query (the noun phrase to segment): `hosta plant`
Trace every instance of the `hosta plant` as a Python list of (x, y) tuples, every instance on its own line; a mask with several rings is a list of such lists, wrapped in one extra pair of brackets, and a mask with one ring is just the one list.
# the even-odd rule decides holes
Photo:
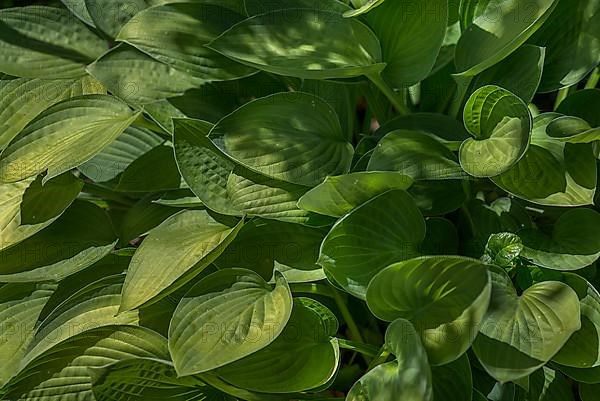
[(0, 9), (0, 399), (10, 401), (236, 401), (595, 401), (600, 391), (600, 199), (597, 193), (600, 144), (600, 0), (65, 0), (61, 3)]

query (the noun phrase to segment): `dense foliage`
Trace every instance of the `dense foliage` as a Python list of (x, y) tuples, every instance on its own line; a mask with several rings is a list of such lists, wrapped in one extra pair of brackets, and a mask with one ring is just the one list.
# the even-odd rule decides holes
[(49, 401), (243, 400), (256, 401), (320, 400), (375, 401), (594, 401), (600, 392), (600, 209), (597, 193), (600, 144), (600, 0), (187, 0), (66, 0), (60, 5), (0, 9), (0, 400)]

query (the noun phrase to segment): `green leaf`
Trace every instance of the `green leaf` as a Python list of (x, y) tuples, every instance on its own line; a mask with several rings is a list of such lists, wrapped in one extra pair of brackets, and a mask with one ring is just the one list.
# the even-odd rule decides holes
[(381, 42), (383, 60), (387, 65), (382, 73), (382, 77), (393, 87), (405, 88), (414, 85), (427, 77), (433, 68), (445, 37), (448, 20), (448, 0), (430, 0), (426, 4), (418, 0), (388, 1), (369, 11), (365, 16), (365, 20)]
[(146, 129), (130, 126), (112, 142), (100, 152), (91, 159), (77, 168), (87, 177), (98, 183), (110, 181), (126, 170), (128, 166), (140, 157), (161, 144), (164, 140), (160, 136)]
[(180, 302), (172, 318), (169, 330), (169, 347), (178, 376), (186, 376), (208, 371), (233, 362), (264, 348), (275, 340), (283, 330), (290, 317), (292, 309), (292, 297), (286, 281), (281, 275), (273, 288), (254, 272), (243, 269), (225, 269), (207, 276), (192, 288)]
[[(103, 55), (87, 67), (87, 72), (103, 84), (116, 96), (133, 104), (147, 104), (163, 99), (182, 95), (188, 90), (199, 86), (203, 83), (184, 72), (176, 69), (168, 64), (155, 59), (129, 45), (122, 43)], [(153, 79), (147, 79), (149, 75)]]
[[(458, 72), (465, 76), (473, 76), (503, 60), (523, 44), (547, 20), (557, 4), (559, 0), (539, 0), (526, 7), (517, 0), (489, 0), (485, 12), (475, 18), (471, 24), (466, 27), (457, 44), (455, 56), (455, 62)], [(490, 14), (486, 11), (490, 9)]]
[(93, 0), (83, 0), (86, 9), (95, 27), (109, 36), (113, 38), (117, 35), (125, 23), (131, 19), (135, 15), (146, 8), (153, 3), (160, 4), (164, 0), (106, 0), (101, 3)]
[(479, 360), (487, 372), (498, 381), (503, 382), (511, 381), (527, 376), (549, 361), (562, 347), (573, 333), (581, 328), (579, 300), (576, 293), (566, 284), (554, 281), (548, 281), (536, 284), (530, 287), (519, 296), (507, 274), (500, 268), (491, 266), (492, 294), (489, 309), (482, 322), (480, 332), (473, 345), (473, 349)]
[(431, 217), (426, 219), (426, 236), (421, 247), (422, 254), (433, 255), (450, 255), (458, 253), (459, 243), (458, 233), (456, 228), (450, 220), (440, 217)]
[(154, 198), (157, 196), (151, 194), (141, 199), (128, 210), (122, 217), (120, 222), (119, 233), (120, 244), (126, 244), (130, 241), (136, 240), (138, 237), (146, 235), (150, 231), (162, 223), (178, 211), (177, 209), (154, 203)]
[(454, 211), (458, 209), (463, 205), (467, 198), (463, 182), (459, 180), (428, 180), (424, 181), (416, 181), (408, 191), (423, 214), (427, 216), (440, 216)]
[(91, 77), (84, 77), (76, 80), (54, 80), (28, 79), (24, 78), (0, 81), (0, 150), (3, 150), (18, 133), (39, 114), (46, 109), (62, 100), (77, 96), (96, 93), (100, 94), (105, 93), (105, 89)]
[(540, 88), (540, 92), (550, 92), (577, 84), (600, 62), (600, 31), (598, 23), (598, 17), (600, 10), (600, 2), (596, 0), (586, 0), (564, 1), (560, 0), (549, 18), (535, 35), (531, 38), (531, 42), (546, 48), (547, 57), (544, 66), (544, 72)]
[(92, 283), (75, 292), (61, 303), (36, 327), (35, 336), (30, 344), (22, 366), (26, 366), (33, 360), (63, 341), (89, 330), (101, 327), (115, 325), (130, 325), (137, 326), (139, 321), (138, 312), (133, 311), (116, 315), (121, 298), (120, 294), (124, 278), (122, 274), (108, 276)]
[(348, 214), (336, 223), (322, 243), (318, 263), (334, 281), (351, 294), (364, 300), (369, 282), (377, 273), (390, 264), (419, 255), (418, 247), (425, 237), (425, 222), (410, 195), (401, 190), (387, 192), (370, 200)]
[(367, 201), (390, 190), (407, 190), (412, 184), (413, 180), (403, 173), (375, 171), (371, 172), (361, 172), (326, 178), (323, 182), (303, 195), (297, 205), (302, 209), (328, 216), (341, 217)]
[(455, 155), (439, 141), (423, 132), (404, 130), (397, 130), (389, 133), (378, 143), (370, 159), (367, 167), (369, 171), (396, 171), (406, 175), (415, 180), (427, 180), (460, 178), (465, 177), (465, 173), (459, 164)]
[(235, 24), (243, 20), (244, 16), (229, 9), (215, 4), (189, 3), (172, 3), (149, 8), (136, 14), (118, 33), (116, 40), (127, 43), (156, 59), (193, 78), (198, 85), (206, 81), (236, 79), (252, 74), (254, 70), (231, 60), (205, 46), (223, 32)]
[(579, 208), (568, 211), (561, 215), (554, 225), (550, 235), (534, 229), (527, 229), (519, 233), (524, 245), (522, 256), (532, 260), (534, 264), (550, 269), (561, 270), (578, 270), (594, 263), (600, 256), (600, 214), (592, 209)]
[(65, 9), (39, 6), (24, 7), (4, 9), (0, 11), (0, 71), (19, 77), (52, 79), (57, 78), (78, 78), (85, 75), (85, 65), (100, 56), (107, 48), (106, 42), (89, 30), (86, 25), (82, 23)]
[(545, 48), (531, 45), (523, 45), (509, 56), (497, 64), (474, 77), (470, 87), (472, 91), (487, 85), (495, 85), (503, 88), (511, 92), (528, 104), (532, 101), (542, 78), (542, 72), (544, 67), (545, 53)]
[(600, 117), (597, 112), (597, 109), (600, 104), (600, 89), (586, 89), (577, 91), (570, 95), (563, 101), (559, 105), (557, 112), (566, 115), (575, 116), (581, 118), (589, 123), (591, 127), (596, 127), (600, 126)]
[(471, 401), (473, 398), (473, 388), (471, 368), (467, 354), (464, 354), (461, 358), (449, 364), (432, 368), (432, 383), (434, 396), (434, 400), (454, 400)]
[(326, 11), (303, 9), (291, 9), (270, 12), (252, 17), (235, 25), (213, 41), (207, 46), (234, 60), (271, 73), (310, 79), (343, 78), (378, 73), (385, 67), (381, 62), (381, 49), (377, 38), (370, 29), (357, 20), (344, 18), (338, 13)]
[(236, 161), (266, 176), (301, 185), (315, 185), (328, 175), (342, 174), (349, 171), (353, 153), (353, 149), (343, 133), (334, 110), (320, 98), (306, 93), (290, 92), (276, 94), (250, 102), (218, 122), (210, 132), (210, 136), (226, 154)]
[(367, 0), (369, 1), (365, 1), (363, 5), (356, 9), (346, 11), (343, 15), (348, 18), (350, 17), (354, 17), (365, 14), (369, 12), (373, 9), (379, 6), (384, 3), (385, 0)]
[(396, 356), (396, 360), (379, 365), (369, 371), (352, 386), (345, 401), (367, 401), (390, 400), (423, 401), (432, 401), (433, 395), (431, 372), (427, 359), (427, 355), (418, 335), (410, 322), (403, 319), (397, 319), (388, 326), (385, 336), (385, 344), (387, 349)]
[(575, 143), (589, 143), (595, 141), (600, 140), (600, 128), (593, 128), (584, 120), (577, 117), (565, 116), (554, 119), (547, 127), (547, 133), (549, 137), (556, 138), (564, 142)]
[(54, 178), (42, 185), (42, 177), (38, 176), (25, 191), (20, 206), (21, 225), (33, 225), (42, 224), (47, 221), (56, 219), (64, 212), (75, 199), (83, 187), (84, 183), (69, 172), (68, 172)]
[(166, 206), (174, 208), (195, 208), (203, 206), (203, 203), (195, 196), (191, 190), (187, 189), (177, 189), (179, 190), (168, 191), (161, 196), (160, 199), (154, 200), (152, 202), (159, 205)]
[(491, 85), (482, 87), (473, 93), (467, 102), (463, 115), (466, 128), (473, 137), (464, 141), (459, 150), (460, 163), (467, 173), (476, 177), (494, 177), (507, 171), (520, 160), (528, 149), (532, 124), (532, 118), (527, 106), (523, 101), (510, 92), (497, 86)]
[(0, 281), (9, 282), (58, 281), (89, 266), (99, 260), (111, 251), (116, 243), (116, 239), (109, 218), (103, 210), (91, 203), (78, 201), (73, 203), (55, 222), (41, 231), (17, 244), (0, 252)]
[(61, 0), (65, 7), (71, 11), (71, 13), (81, 20), (83, 22), (92, 27), (94, 27), (94, 23), (88, 11), (84, 0)]
[(515, 234), (511, 233), (498, 233), (490, 236), (487, 243), (483, 259), (486, 263), (493, 264), (502, 267), (508, 267), (513, 266), (515, 262), (520, 255), (524, 247), (521, 238)]
[(44, 182), (86, 162), (108, 145), (136, 119), (139, 113), (135, 113), (125, 104), (113, 97), (105, 95), (88, 95), (69, 99), (54, 105), (42, 113), (20, 133), (4, 151), (0, 159), (0, 182), (15, 182), (47, 171)]
[(565, 273), (562, 280), (571, 287), (577, 294), (580, 300), (581, 318), (581, 329), (575, 332), (570, 338), (557, 355), (554, 356), (553, 361), (564, 366), (568, 366), (581, 369), (592, 368), (600, 366), (600, 295), (596, 289), (585, 279), (573, 273)]
[(257, 217), (246, 224), (224, 252), (214, 263), (221, 269), (236, 267), (248, 269), (260, 274), (266, 280), (270, 279), (276, 266), (280, 264), (307, 272), (315, 271), (320, 267), (315, 264), (318, 257), (318, 250), (326, 231), (297, 224), (288, 223), (272, 220), (264, 220)]
[(369, 284), (366, 297), (369, 308), (375, 316), (383, 320), (390, 321), (400, 318), (410, 320), (421, 337), (432, 365), (443, 365), (458, 359), (471, 345), (477, 334), (477, 330), (487, 309), (490, 297), (490, 285), (486, 265), (476, 260), (462, 257), (440, 256), (427, 256), (396, 263), (387, 267), (374, 277)]
[(57, 344), (25, 366), (5, 387), (7, 399), (17, 399), (25, 401), (68, 401), (93, 400), (92, 387), (92, 379), (90, 373), (90, 368), (96, 368), (121, 360), (126, 360), (132, 358), (168, 358), (168, 351), (165, 338), (148, 329), (139, 327), (113, 325), (85, 331)]
[(164, 145), (155, 147), (131, 163), (123, 172), (117, 185), (116, 190), (126, 192), (155, 192), (172, 189), (179, 189), (181, 182), (181, 178), (174, 157), (173, 147)]
[(214, 219), (210, 214), (203, 210), (187, 210), (176, 214), (168, 219), (152, 231), (136, 251), (132, 259), (123, 288), (123, 297), (120, 311), (126, 311), (134, 309), (176, 290), (202, 271), (222, 253), (243, 225), (243, 221), (230, 225), (233, 223), (224, 224)]
[(95, 401), (113, 401), (160, 400), (187, 401), (193, 399), (209, 401), (233, 401), (234, 399), (207, 385), (196, 378), (190, 377), (178, 378), (172, 365), (164, 361), (143, 358), (145, 359), (132, 359), (122, 360), (107, 366), (90, 369), (92, 378), (92, 390)]
[(288, 393), (314, 389), (327, 383), (333, 378), (337, 370), (340, 356), (337, 340), (332, 336), (336, 334), (338, 327), (337, 319), (326, 307), (316, 301), (306, 298), (296, 298), (289, 320), (280, 335), (271, 343), (264, 348), (241, 359), (217, 369), (216, 374), (226, 381), (238, 387), (254, 391), (270, 393)]
[(15, 373), (15, 367), (19, 366), (21, 359), (25, 354), (29, 342), (33, 336), (35, 325), (39, 315), (54, 289), (54, 285), (30, 283), (19, 283), (17, 284), (5, 284), (0, 287), (0, 325), (3, 329), (2, 340), (0, 344), (0, 353), (3, 357), (3, 364), (0, 368), (0, 386), (5, 384)]
[(598, 391), (600, 390), (600, 386), (596, 385), (583, 384), (579, 384), (579, 394), (582, 400), (583, 401), (594, 401), (597, 397)]
[(591, 146), (584, 144), (566, 144), (547, 135), (546, 130), (548, 124), (561, 115), (553, 113), (546, 113), (538, 116), (534, 119), (533, 129), (529, 148), (522, 159), (512, 168), (499, 176), (493, 178), (494, 183), (511, 194), (538, 204), (552, 206), (580, 206), (592, 204), (596, 188), (596, 177), (595, 158)]
[(336, 12), (342, 13), (351, 9), (350, 7), (342, 1), (334, 0), (244, 0), (246, 10), (249, 16), (252, 16), (265, 13), (270, 11), (291, 9), (300, 8), (313, 9)]

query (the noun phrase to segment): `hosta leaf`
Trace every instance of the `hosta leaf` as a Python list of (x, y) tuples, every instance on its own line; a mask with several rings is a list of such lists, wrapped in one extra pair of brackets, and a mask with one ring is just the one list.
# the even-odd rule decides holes
[(68, 9), (78, 18), (90, 26), (94, 27), (94, 22), (93, 22), (85, 3), (85, 0), (60, 0), (65, 6)]
[(181, 173), (186, 182), (202, 202), (210, 209), (228, 215), (242, 215), (255, 216), (295, 223), (310, 224), (314, 219), (311, 213), (302, 210), (297, 207), (298, 200), (308, 189), (307, 187), (271, 179), (234, 163), (206, 136), (211, 124), (204, 121), (175, 119), (175, 149), (176, 159)]
[(72, 294), (57, 307), (37, 326), (33, 340), (30, 344), (22, 366), (25, 366), (35, 358), (41, 355), (59, 343), (86, 331), (100, 327), (114, 325), (132, 325), (137, 326), (139, 320), (137, 311), (132, 311), (116, 315), (121, 298), (120, 294), (122, 287), (124, 275), (120, 274), (105, 277), (86, 286)]
[(416, 181), (408, 191), (423, 214), (427, 216), (440, 216), (449, 213), (458, 209), (463, 205), (467, 198), (462, 180), (425, 180), (425, 181)]
[(92, 383), (92, 391), (96, 401), (109, 401), (163, 400), (167, 399), (175, 401), (201, 400), (208, 401), (233, 401), (234, 399), (207, 385), (196, 378), (190, 377), (178, 378), (172, 365), (166, 362), (152, 359), (126, 359), (110, 365), (91, 369)]
[(579, 300), (576, 293), (566, 284), (554, 281), (548, 281), (536, 284), (530, 287), (519, 296), (507, 274), (501, 268), (491, 267), (490, 272), (492, 279), (492, 294), (489, 309), (482, 322), (480, 332), (473, 345), (475, 353), (486, 371), (497, 380), (503, 382), (514, 380), (527, 376), (549, 361), (562, 347), (573, 333), (581, 328)]
[(304, 9), (290, 9), (270, 12), (252, 17), (237, 24), (210, 43), (209, 47), (237, 61), (272, 73), (310, 79), (343, 78), (376, 73), (382, 70), (384, 66), (381, 62), (381, 49), (377, 38), (370, 29), (357, 20), (343, 18), (341, 14), (333, 12)]
[(473, 138), (466, 139), (461, 146), (459, 153), (461, 165), (467, 173), (477, 177), (493, 177), (507, 171), (521, 159), (527, 150), (532, 126), (532, 118), (526, 104), (510, 92), (497, 86), (491, 85), (480, 88), (474, 92), (465, 105), (463, 118), (466, 126)]
[(277, 94), (253, 101), (241, 107), (217, 123), (210, 133), (210, 138), (222, 140), (222, 150), (238, 162), (262, 174), (280, 180), (302, 185), (316, 185), (327, 175), (343, 174), (349, 171), (353, 153), (353, 149), (343, 133), (334, 110), (320, 98), (306, 93), (291, 92)]
[(17, 134), (40, 113), (49, 107), (58, 102), (71, 97), (87, 94), (100, 93), (105, 93), (105, 89), (91, 77), (85, 77), (75, 80), (54, 80), (28, 79), (24, 78), (11, 80), (0, 80), (0, 150), (4, 149)]
[(471, 401), (473, 397), (473, 383), (470, 363), (466, 353), (462, 357), (449, 364), (432, 368), (432, 383), (434, 396), (434, 400), (456, 400)]
[(177, 189), (180, 187), (181, 179), (174, 157), (173, 147), (165, 145), (163, 146), (157, 146), (138, 158), (127, 167), (123, 172), (117, 185), (116, 190), (126, 192), (156, 192), (164, 190)]
[(0, 161), (0, 182), (15, 182), (48, 170), (44, 182), (87, 161), (109, 144), (138, 117), (138, 113), (134, 112), (125, 104), (113, 97), (105, 95), (87, 95), (66, 100), (54, 105), (42, 113), (19, 134), (2, 154)]
[(487, 85), (495, 85), (503, 88), (511, 92), (527, 103), (532, 101), (540, 83), (541, 78), (544, 65), (545, 53), (545, 48), (531, 45), (523, 45), (513, 53), (502, 61), (490, 68), (475, 76), (471, 84), (471, 91)]
[(549, 18), (535, 35), (531, 38), (531, 42), (546, 48), (547, 57), (544, 67), (544, 72), (540, 88), (540, 92), (549, 92), (576, 84), (586, 76), (594, 67), (600, 63), (600, 30), (599, 26), (600, 4), (599, 0), (585, 0), (565, 1), (561, 0)]
[(198, 197), (195, 196), (191, 190), (187, 189), (179, 189), (172, 191), (168, 191), (162, 195), (159, 199), (153, 200), (153, 203), (164, 206), (175, 208), (194, 208), (203, 206), (203, 204)]
[(246, 10), (249, 16), (252, 16), (265, 13), (270, 11), (300, 8), (314, 9), (328, 11), (333, 11), (341, 13), (350, 10), (350, 7), (342, 1), (334, 0), (244, 0)]
[(411, 258), (419, 254), (418, 247), (425, 237), (425, 221), (410, 195), (401, 190), (387, 192), (370, 200), (354, 210), (336, 223), (322, 243), (318, 262), (331, 277), (347, 291), (364, 300), (369, 281), (380, 271), (391, 263)]
[(346, 401), (371, 401), (386, 400), (431, 401), (433, 397), (431, 371), (427, 359), (427, 355), (418, 335), (410, 322), (403, 319), (398, 319), (391, 323), (385, 333), (385, 344), (387, 349), (396, 356), (397, 360), (382, 364), (369, 371), (353, 385), (346, 398)]
[(270, 393), (287, 393), (307, 390), (316, 388), (327, 383), (336, 373), (340, 357), (337, 339), (332, 337), (337, 331), (337, 321), (335, 317), (327, 308), (316, 301), (306, 298), (296, 298), (289, 321), (279, 336), (271, 343), (264, 348), (244, 358), (224, 366), (216, 370), (216, 374), (226, 381), (236, 386), (254, 391)]
[(575, 368), (566, 366), (556, 365), (555, 367), (561, 371), (565, 375), (581, 383), (592, 384), (600, 384), (600, 367), (592, 368)]
[(379, 6), (384, 3), (385, 0), (368, 0), (364, 2), (364, 4), (359, 7), (355, 9), (346, 11), (343, 15), (348, 18), (351, 17), (355, 17), (369, 12), (373, 9)]
[(434, 365), (444, 365), (457, 359), (469, 348), (475, 337), (482, 319), (487, 309), (490, 297), (490, 285), (486, 265), (474, 259), (446, 256), (434, 257), (428, 256), (396, 263), (385, 268), (370, 281), (367, 291), (367, 302), (370, 310), (380, 319), (391, 321), (400, 318), (410, 320), (419, 334), (428, 353), (430, 362)]
[(177, 209), (154, 203), (153, 201), (156, 196), (151, 194), (141, 199), (128, 210), (122, 217), (119, 229), (119, 238), (121, 244), (126, 244), (130, 241), (136, 240), (139, 237), (145, 235), (150, 231), (165, 221), (165, 220), (179, 211)]
[(598, 385), (580, 384), (579, 387), (579, 394), (581, 398), (582, 401), (594, 401), (597, 397), (598, 391), (600, 390), (600, 386)]
[(57, 344), (25, 366), (6, 386), (6, 399), (18, 399), (24, 401), (91, 401), (95, 399), (92, 393), (92, 380), (89, 369), (103, 366), (121, 360), (126, 360), (132, 358), (168, 358), (168, 350), (166, 344), (166, 339), (152, 331), (142, 327), (112, 325), (85, 331)]
[(561, 115), (553, 113), (546, 113), (538, 116), (534, 119), (533, 129), (529, 148), (522, 159), (516, 165), (506, 172), (493, 178), (494, 183), (510, 193), (534, 203), (551, 206), (579, 206), (592, 204), (596, 188), (596, 179), (595, 158), (591, 146), (584, 144), (566, 144), (547, 135), (546, 130), (548, 124)]
[(87, 202), (78, 201), (73, 203), (55, 222), (38, 233), (11, 247), (0, 252), (0, 281), (9, 282), (56, 281), (83, 269), (99, 260), (111, 251), (116, 242), (115, 235), (109, 219), (105, 212), (97, 206)]
[(151, 57), (145, 53), (126, 44), (122, 43), (103, 55), (87, 67), (88, 72), (107, 87), (114, 95), (126, 101), (137, 104), (145, 104), (154, 102), (161, 99), (183, 95), (185, 91), (200, 86), (202, 82), (179, 70), (165, 63)]
[(396, 171), (406, 175), (415, 180), (424, 180), (460, 178), (466, 176), (453, 153), (439, 141), (423, 132), (404, 130), (397, 130), (389, 133), (378, 143), (369, 161), (368, 170), (373, 171)]
[(596, 128), (592, 128), (586, 121), (577, 117), (567, 116), (554, 119), (549, 125), (546, 130), (549, 137), (556, 138), (564, 142), (575, 143), (589, 143), (595, 141), (600, 140), (600, 127)]
[(455, 56), (455, 62), (458, 72), (462, 75), (473, 76), (501, 61), (522, 45), (548, 19), (559, 0), (540, 0), (525, 7), (517, 0), (490, 0), (487, 5), (487, 10), (491, 10), (489, 15), (487, 11), (476, 17), (473, 21), (463, 32), (457, 44)]
[(365, 16), (366, 23), (371, 27), (381, 43), (383, 60), (387, 65), (382, 73), (383, 78), (393, 87), (409, 87), (426, 78), (432, 70), (445, 37), (448, 20), (448, 0), (432, 0), (425, 3), (418, 0), (400, 1), (387, 1), (368, 12)]
[(5, 284), (0, 287), (0, 325), (3, 331), (0, 346), (0, 354), (3, 360), (3, 364), (0, 368), (0, 385), (4, 385), (15, 373), (15, 367), (19, 366), (21, 359), (25, 354), (29, 342), (33, 336), (34, 328), (39, 315), (54, 289), (55, 285), (28, 283), (20, 283), (16, 284)]
[(430, 217), (426, 219), (426, 236), (421, 247), (421, 251), (423, 254), (434, 255), (450, 255), (458, 253), (459, 243), (458, 233), (456, 228), (450, 220), (440, 217)]
[(230, 225), (219, 222), (204, 210), (187, 210), (174, 215), (152, 231), (137, 250), (132, 259), (123, 288), (123, 297), (120, 311), (126, 311), (136, 308), (146, 303), (175, 290), (187, 282), (200, 272), (216, 259), (233, 239), (243, 224), (242, 220), (236, 224)]
[(581, 317), (581, 329), (575, 332), (559, 352), (552, 360), (564, 366), (569, 366), (582, 369), (600, 366), (600, 295), (593, 285), (583, 278), (575, 274), (569, 273), (563, 274), (563, 281), (576, 291), (580, 301)]
[(597, 109), (600, 105), (600, 89), (584, 89), (586, 90), (576, 91), (561, 102), (557, 110), (558, 113), (578, 117), (583, 119), (593, 127), (600, 127), (600, 117), (597, 112)]
[(89, 178), (98, 183), (109, 181), (121, 174), (132, 163), (140, 157), (159, 145), (164, 141), (159, 135), (146, 129), (130, 126), (109, 145), (91, 159), (78, 167), (81, 172)]
[(68, 172), (54, 178), (42, 185), (42, 177), (38, 176), (29, 186), (25, 191), (20, 206), (20, 216), (22, 225), (33, 225), (42, 224), (47, 221), (55, 219), (61, 215), (73, 201), (77, 196), (83, 187), (84, 183), (69, 172)]
[(113, 38), (116, 36), (124, 24), (128, 21), (136, 14), (143, 10), (150, 5), (154, 3), (160, 3), (164, 1), (160, 0), (105, 0), (101, 2), (94, 0), (83, 0), (86, 9), (95, 26), (104, 33)]
[(355, 173), (331, 177), (327, 177), (323, 182), (308, 192), (299, 199), (298, 206), (302, 209), (328, 216), (341, 217), (372, 198), (394, 189), (405, 190), (411, 186), (413, 181), (410, 177), (401, 173), (373, 171)]
[(504, 233), (492, 234), (489, 238), (487, 242), (483, 259), (486, 263), (494, 264), (501, 267), (511, 267), (520, 255), (524, 247), (521, 238), (514, 233)]
[(223, 80), (239, 78), (253, 73), (254, 70), (231, 60), (205, 46), (223, 32), (235, 24), (243, 20), (244, 16), (228, 9), (217, 5), (186, 3), (174, 3), (149, 8), (136, 14), (120, 31), (116, 39), (134, 46), (143, 52), (164, 63), (196, 79), (198, 83), (215, 80)]
[(85, 64), (92, 61), (102, 54), (107, 48), (106, 42), (89, 30), (86, 25), (82, 23), (65, 9), (39, 6), (24, 7), (4, 9), (0, 11), (0, 55), (0, 71), (19, 77), (52, 79), (53, 78), (77, 78), (85, 75)]
[(542, 267), (558, 270), (578, 270), (590, 265), (600, 257), (600, 214), (591, 209), (577, 208), (566, 212), (557, 220), (550, 235), (531, 229), (524, 230), (519, 233), (524, 245), (522, 255)]
[(287, 282), (280, 276), (273, 288), (254, 272), (243, 269), (225, 269), (212, 274), (203, 279), (190, 290), (179, 304), (172, 318), (169, 333), (169, 347), (178, 375), (185, 376), (208, 371), (238, 360), (263, 348), (274, 341), (283, 330), (290, 316), (292, 308), (292, 298)]
[(326, 231), (297, 224), (288, 223), (272, 220), (264, 220), (256, 218), (246, 224), (224, 252), (214, 263), (220, 268), (237, 267), (255, 271), (265, 279), (270, 279), (277, 264), (281, 264), (303, 271), (310, 272), (318, 269), (316, 262), (318, 255), (318, 248), (325, 235)]

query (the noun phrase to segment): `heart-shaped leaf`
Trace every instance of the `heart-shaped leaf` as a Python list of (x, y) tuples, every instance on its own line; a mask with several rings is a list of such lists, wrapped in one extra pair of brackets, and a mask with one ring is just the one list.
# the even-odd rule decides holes
[(563, 281), (576, 291), (580, 301), (581, 317), (581, 329), (574, 333), (553, 360), (561, 365), (582, 369), (592, 368), (600, 366), (600, 295), (596, 289), (584, 278), (575, 274), (569, 273), (563, 274)]
[[(313, 389), (326, 384), (333, 378), (337, 370), (340, 356), (337, 340), (333, 336), (337, 332), (338, 326), (337, 319), (326, 307), (316, 301), (306, 298), (295, 298), (290, 318), (280, 335), (271, 343), (264, 348), (244, 358), (222, 367), (216, 370), (216, 374), (226, 381), (236, 386), (254, 391), (270, 393), (288, 393)], [(296, 373), (290, 376), (291, 371)]]
[(548, 136), (546, 130), (548, 124), (561, 115), (554, 113), (547, 113), (537, 116), (534, 120), (533, 129), (529, 149), (518, 163), (505, 173), (493, 178), (494, 183), (510, 193), (534, 203), (551, 206), (579, 206), (592, 204), (596, 188), (596, 176), (595, 159), (592, 146), (584, 144), (569, 144)]
[(114, 325), (88, 330), (59, 343), (26, 365), (4, 388), (7, 399), (19, 399), (25, 401), (43, 400), (48, 401), (66, 401), (89, 400), (93, 399), (92, 388), (92, 379), (89, 369), (103, 366), (121, 360), (138, 360), (130, 358), (168, 358), (168, 350), (165, 338), (148, 329), (139, 327)]
[(600, 140), (600, 127), (593, 128), (584, 120), (577, 117), (565, 116), (554, 119), (547, 127), (547, 133), (549, 137), (556, 138), (564, 142), (573, 143), (589, 143), (595, 141)]
[(542, 267), (558, 270), (578, 270), (594, 263), (600, 256), (600, 214), (591, 209), (579, 208), (567, 211), (559, 217), (554, 226), (551, 235), (532, 229), (528, 229), (519, 233), (524, 245), (522, 255)]
[(84, 77), (80, 79), (74, 80), (18, 79), (0, 81), (0, 150), (4, 149), (17, 134), (40, 113), (49, 107), (65, 99), (86, 94), (105, 93), (105, 89), (97, 81), (90, 77)]
[(467, 102), (463, 115), (464, 122), (467, 129), (473, 137), (466, 140), (462, 144), (459, 152), (460, 162), (466, 172), (476, 177), (493, 177), (507, 171), (521, 159), (527, 150), (532, 126), (532, 118), (527, 106), (523, 101), (505, 89), (492, 85), (481, 88), (474, 92)]
[(562, 347), (573, 333), (581, 328), (579, 300), (576, 293), (566, 284), (554, 281), (548, 281), (536, 284), (530, 287), (519, 296), (507, 274), (501, 268), (491, 267), (492, 293), (489, 309), (481, 324), (480, 332), (473, 345), (473, 349), (479, 360), (487, 372), (498, 381), (503, 382), (511, 381), (527, 376), (549, 361)]
[(105, 95), (88, 95), (69, 99), (54, 105), (42, 113), (21, 132), (4, 151), (0, 159), (0, 182), (15, 182), (47, 171), (44, 182), (86, 162), (108, 145), (118, 136), (138, 117), (139, 113), (134, 112), (124, 103), (113, 97)]
[(466, 176), (453, 153), (439, 141), (423, 132), (404, 130), (397, 130), (389, 133), (378, 143), (369, 161), (367, 169), (371, 171), (396, 171), (406, 175), (415, 180), (427, 180), (461, 178)]
[(357, 20), (344, 18), (340, 13), (306, 9), (289, 9), (269, 12), (252, 17), (237, 24), (210, 43), (208, 47), (217, 51), (234, 60), (272, 73), (311, 79), (344, 78), (379, 73), (386, 65), (381, 63), (381, 49), (378, 39), (369, 28)]
[(85, 75), (85, 64), (92, 61), (108, 49), (106, 42), (91, 31), (67, 10), (54, 7), (30, 6), (26, 7), (4, 9), (0, 11), (0, 71), (19, 77), (51, 79), (79, 78)]
[(216, 220), (204, 210), (187, 210), (176, 214), (168, 219), (152, 231), (136, 251), (132, 259), (123, 288), (123, 297), (120, 310), (125, 311), (134, 309), (151, 301), (155, 301), (182, 286), (203, 270), (219, 256), (233, 239), (243, 225), (243, 221), (237, 222), (232, 221), (224, 224)]
[(430, 362), (434, 365), (444, 365), (457, 359), (469, 348), (475, 337), (482, 319), (487, 309), (490, 297), (490, 285), (486, 265), (476, 260), (462, 257), (437, 256), (427, 256), (396, 263), (385, 268), (372, 279), (367, 290), (367, 302), (370, 310), (381, 319), (389, 321), (400, 318), (410, 320), (419, 334), (428, 353)]
[(341, 217), (367, 201), (390, 190), (406, 190), (412, 185), (413, 179), (401, 173), (394, 172), (372, 171), (370, 172), (361, 172), (326, 178), (323, 182), (308, 192), (299, 199), (298, 206), (302, 209), (328, 216)]
[(320, 98), (306, 93), (290, 92), (281, 93), (255, 100), (243, 106), (217, 123), (211, 131), (210, 136), (214, 141), (218, 140), (223, 151), (235, 160), (251, 169), (269, 177), (301, 185), (315, 185), (328, 175), (342, 174), (349, 171), (353, 153), (353, 149), (343, 133), (334, 110)]
[(385, 193), (370, 200), (354, 210), (336, 223), (322, 243), (318, 262), (332, 279), (348, 292), (360, 298), (365, 299), (368, 284), (375, 275), (389, 264), (419, 255), (418, 247), (425, 237), (425, 221), (410, 195), (400, 189)]
[(427, 355), (418, 335), (410, 322), (403, 319), (397, 319), (388, 326), (385, 336), (385, 344), (387, 349), (396, 356), (396, 360), (379, 365), (368, 372), (354, 384), (346, 397), (346, 401), (371, 401), (386, 400), (431, 401), (433, 397), (431, 371), (427, 359)]
[(482, 14), (473, 19), (472, 23), (465, 28), (456, 47), (455, 61), (458, 72), (462, 75), (473, 76), (501, 61), (522, 45), (548, 19), (559, 0), (539, 0), (525, 8), (518, 0), (489, 0), (483, 9)]
[(189, 291), (179, 304), (172, 318), (169, 330), (169, 349), (179, 376), (186, 376), (208, 371), (228, 364), (262, 349), (272, 343), (281, 333), (289, 319), (292, 309), (292, 297), (287, 283), (283, 277), (279, 277), (274, 287), (268, 284), (257, 274), (249, 270), (232, 268), (216, 272), (204, 278)]
[[(99, 207), (89, 202), (76, 201), (52, 224), (28, 238), (11, 247), (0, 251), (0, 281), (9, 282), (58, 281), (91, 265), (101, 259), (111, 251), (116, 243), (115, 233), (106, 212)], [(47, 223), (41, 223), (31, 227), (39, 227)], [(20, 232), (21, 235), (28, 232)]]

